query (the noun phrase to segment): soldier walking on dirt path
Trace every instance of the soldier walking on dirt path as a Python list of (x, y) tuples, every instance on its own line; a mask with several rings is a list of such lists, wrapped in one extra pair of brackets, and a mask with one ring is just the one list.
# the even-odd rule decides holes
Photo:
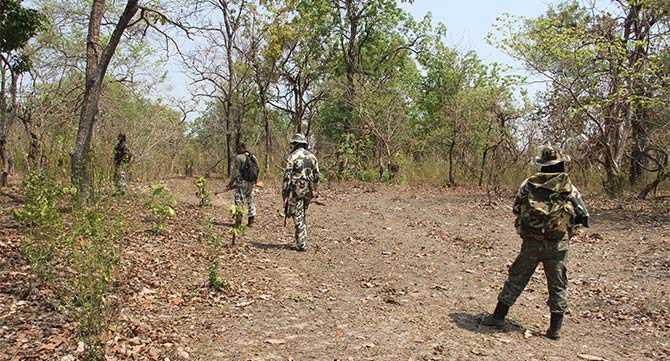
[[(248, 208), (248, 222), (247, 224), (250, 228), (254, 223), (256, 215), (256, 205), (254, 192), (254, 188), (258, 179), (259, 170), (257, 158), (249, 151), (244, 143), (239, 143), (236, 150), (237, 155), (235, 157), (231, 174), (231, 178), (225, 190), (234, 189), (234, 201), (236, 206)], [(241, 224), (242, 220), (240, 215), (235, 219), (236, 225)]]
[(114, 169), (115, 195), (122, 195), (126, 193), (127, 187), (127, 169), (132, 159), (132, 155), (128, 149), (126, 136), (124, 133), (120, 133), (117, 138), (117, 143), (114, 149), (113, 159)]
[(522, 246), (519, 254), (509, 270), (509, 275), (498, 297), (498, 302), (493, 314), (482, 319), (480, 324), (503, 329), (508, 310), (515, 302), (525, 288), (539, 263), (542, 263), (547, 280), (549, 294), (548, 303), (551, 313), (550, 326), (546, 333), (547, 338), (558, 340), (565, 312), (567, 311), (567, 262), (569, 241), (578, 225), (588, 226), (589, 214), (578, 190), (571, 182), (566, 170), (566, 164), (570, 158), (550, 147), (545, 147), (536, 161), (541, 171), (523, 182), (515, 198), (513, 212), (517, 217), (515, 223), (518, 232), (522, 239)]
[(287, 160), (287, 164), (284, 171), (282, 193), (284, 204), (285, 217), (292, 217), (295, 225), (295, 238), (298, 251), (305, 251), (308, 237), (307, 234), (307, 211), (311, 200), (319, 197), (318, 187), (320, 178), (320, 174), (317, 157), (307, 149), (308, 143), (304, 134), (296, 133), (291, 140), (292, 151)]

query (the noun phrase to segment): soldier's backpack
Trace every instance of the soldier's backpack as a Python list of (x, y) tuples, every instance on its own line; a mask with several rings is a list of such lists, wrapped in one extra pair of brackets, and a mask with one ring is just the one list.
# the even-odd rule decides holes
[[(570, 197), (571, 185), (566, 175), (559, 175), (558, 177), (566, 176), (563, 181), (553, 182), (553, 187), (549, 187), (545, 184), (532, 183), (533, 177), (529, 181), (529, 191), (528, 195), (521, 204), (520, 211), (517, 221), (518, 230), (521, 235), (525, 235), (539, 237), (552, 241), (557, 241), (562, 239), (571, 232), (572, 225), (575, 215), (575, 209)], [(550, 179), (547, 183), (551, 183)]]
[(259, 168), (257, 158), (252, 153), (248, 152), (246, 154), (246, 159), (240, 171), (240, 175), (243, 180), (254, 183), (257, 182), (259, 174)]
[(294, 193), (297, 198), (303, 198), (310, 197), (312, 193), (313, 181), (313, 174), (315, 166), (311, 158), (309, 157), (303, 157), (295, 160), (293, 166), (291, 177), (291, 185)]

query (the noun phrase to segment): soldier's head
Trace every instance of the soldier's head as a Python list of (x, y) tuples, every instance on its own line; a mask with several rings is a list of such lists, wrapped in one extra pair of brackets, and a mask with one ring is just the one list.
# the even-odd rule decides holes
[(302, 148), (307, 149), (308, 145), (307, 139), (304, 135), (300, 133), (296, 133), (292, 138), (291, 141), (291, 145), (292, 145), (294, 149)]
[(123, 143), (126, 142), (126, 135), (123, 133), (119, 133), (117, 137), (117, 139), (119, 143)]
[(540, 171), (543, 173), (561, 173), (566, 172), (566, 163), (570, 162), (570, 157), (561, 153), (560, 151), (550, 146), (545, 146), (541, 149), (540, 156), (535, 159), (536, 164), (540, 167)]
[(247, 147), (245, 143), (241, 142), (237, 144), (236, 150), (237, 154), (243, 154), (243, 153), (247, 152)]

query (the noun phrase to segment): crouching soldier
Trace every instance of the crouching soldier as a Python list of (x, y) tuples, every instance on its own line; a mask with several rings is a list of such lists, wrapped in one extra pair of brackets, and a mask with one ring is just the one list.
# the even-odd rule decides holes
[(547, 280), (549, 293), (548, 304), (551, 313), (550, 326), (546, 334), (548, 338), (555, 340), (560, 339), (560, 331), (565, 313), (568, 307), (566, 298), (568, 280), (567, 269), (568, 243), (578, 225), (588, 226), (588, 212), (578, 190), (571, 182), (566, 170), (566, 164), (570, 158), (549, 147), (545, 147), (536, 161), (541, 171), (523, 182), (515, 198), (513, 211), (516, 216), (515, 226), (522, 240), (522, 246), (519, 254), (509, 270), (508, 277), (498, 297), (498, 302), (493, 314), (486, 317), (481, 321), (482, 325), (503, 328), (508, 311), (525, 288), (539, 263), (542, 263)]
[(298, 251), (304, 251), (307, 243), (307, 230), (306, 215), (311, 199), (319, 198), (318, 187), (320, 176), (319, 168), (317, 159), (314, 154), (307, 150), (308, 144), (304, 135), (299, 133), (294, 135), (291, 141), (292, 151), (288, 158), (286, 167), (284, 171), (282, 193), (285, 216), (293, 218), (295, 227), (295, 238)]

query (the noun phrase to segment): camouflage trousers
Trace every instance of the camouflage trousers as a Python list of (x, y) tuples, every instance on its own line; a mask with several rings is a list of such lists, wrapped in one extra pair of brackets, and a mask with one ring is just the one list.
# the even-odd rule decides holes
[(127, 189), (127, 165), (125, 164), (115, 165), (114, 173), (115, 193), (118, 194), (125, 194)]
[[(248, 212), (249, 217), (256, 217), (256, 207), (255, 196), (253, 192), (254, 188), (254, 184), (244, 181), (239, 181), (235, 189), (234, 196), (234, 202), (237, 207), (244, 207)], [(241, 218), (236, 220), (237, 223), (241, 222)]]
[(524, 237), (520, 253), (509, 270), (508, 277), (498, 298), (500, 302), (508, 306), (512, 306), (525, 288), (540, 262), (543, 264), (544, 272), (547, 280), (549, 297), (547, 303), (552, 313), (565, 313), (568, 307), (567, 300), (567, 292), (568, 280), (567, 276), (568, 240), (554, 241), (541, 240)]
[(289, 200), (288, 215), (292, 217), (294, 222), (295, 236), (296, 243), (298, 248), (303, 249), (306, 247), (308, 235), (307, 232), (307, 211), (309, 207), (310, 198), (293, 198)]

